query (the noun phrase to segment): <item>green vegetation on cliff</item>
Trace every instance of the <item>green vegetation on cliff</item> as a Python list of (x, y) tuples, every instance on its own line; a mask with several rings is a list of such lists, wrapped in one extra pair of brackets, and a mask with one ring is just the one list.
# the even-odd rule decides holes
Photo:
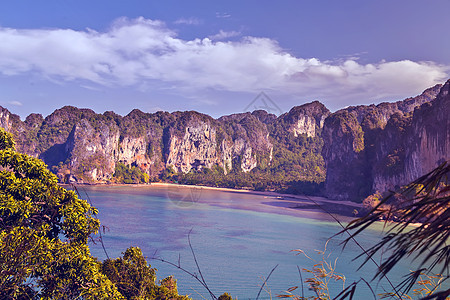
[(294, 107), (288, 112), (278, 117), (261, 110), (224, 116), (217, 119), (194, 111), (145, 113), (136, 109), (123, 117), (112, 112), (97, 114), (91, 110), (67, 106), (57, 110), (45, 118), (37, 114), (31, 114), (23, 123), (18, 116), (1, 107), (0, 125), (14, 135), (20, 151), (44, 160), (61, 181), (67, 179), (79, 183), (138, 183), (161, 180), (195, 184), (297, 193), (315, 193), (324, 190), (324, 194), (335, 199), (360, 201), (373, 192), (393, 188), (431, 169), (448, 156), (448, 132), (449, 82), (442, 86), (438, 85), (425, 91), (422, 95), (394, 103), (383, 103), (376, 105), (349, 107), (332, 113), (322, 104), (316, 101)]
[(297, 194), (302, 194), (317, 195), (321, 193), (325, 176), (324, 163), (320, 152), (323, 142), (319, 135), (310, 139), (304, 135), (294, 137), (292, 133), (280, 136), (275, 136), (273, 142), (274, 148), (272, 161), (269, 160), (269, 153), (264, 157), (259, 156), (258, 166), (249, 172), (243, 172), (240, 168), (240, 156), (233, 161), (233, 168), (225, 175), (223, 168), (217, 166), (212, 169), (204, 168), (199, 171), (193, 170), (186, 174), (179, 174), (172, 177), (172, 179), (184, 184), (204, 185), (217, 187), (240, 188), (252, 189), (259, 191), (274, 191)]
[(114, 176), (114, 180), (118, 183), (132, 184), (141, 183), (149, 183), (149, 175), (145, 173), (139, 168), (135, 166), (127, 166), (122, 163), (118, 162), (116, 165)]

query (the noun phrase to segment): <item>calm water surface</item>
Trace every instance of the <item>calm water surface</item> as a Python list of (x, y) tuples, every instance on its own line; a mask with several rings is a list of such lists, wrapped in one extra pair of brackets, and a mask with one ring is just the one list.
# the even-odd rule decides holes
[[(310, 268), (316, 263), (301, 255), (296, 255), (293, 249), (301, 249), (314, 259), (320, 260), (321, 256), (314, 250), (323, 250), (328, 239), (339, 231), (340, 227), (326, 215), (318, 212), (305, 212), (264, 204), (279, 201), (278, 199), (257, 195), (200, 189), (173, 187), (111, 186), (113, 187), (83, 187), (78, 189), (82, 198), (86, 199), (88, 195), (92, 202), (100, 211), (99, 215), (102, 225), (109, 227), (104, 236), (104, 243), (110, 257), (117, 257), (129, 246), (139, 246), (151, 265), (157, 268), (158, 280), (173, 274), (178, 280), (179, 293), (188, 294), (195, 299), (209, 298), (207, 292), (191, 277), (171, 266), (150, 258), (155, 256), (177, 263), (180, 256), (181, 266), (193, 272), (197, 272), (188, 242), (188, 234), (192, 230), (190, 238), (202, 272), (208, 285), (217, 296), (226, 291), (239, 299), (255, 299), (261, 285), (274, 266), (279, 265), (268, 281), (267, 286), (261, 295), (260, 299), (269, 299), (293, 286), (301, 286), (297, 265), (301, 268)], [(339, 244), (344, 237), (340, 236), (332, 239), (327, 246), (328, 261), (333, 262), (337, 257), (336, 270), (346, 276), (348, 284), (363, 277), (369, 282), (376, 268), (370, 265), (357, 272), (360, 261), (352, 261), (360, 251), (352, 243), (343, 252)], [(380, 237), (380, 230), (369, 230), (358, 239), (366, 247), (375, 243)], [(409, 264), (405, 265), (390, 276), (398, 282), (409, 269)], [(106, 256), (99, 244), (91, 245), (92, 253), (103, 260)], [(370, 295), (368, 288), (361, 285), (359, 289), (360, 295)], [(333, 283), (332, 288), (335, 292), (342, 288), (342, 283)], [(382, 287), (378, 287), (378, 292), (382, 292)], [(296, 292), (301, 295), (301, 287)], [(303, 272), (304, 279), (309, 275)], [(309, 293), (305, 285), (305, 293)], [(375, 289), (377, 284), (373, 283)]]

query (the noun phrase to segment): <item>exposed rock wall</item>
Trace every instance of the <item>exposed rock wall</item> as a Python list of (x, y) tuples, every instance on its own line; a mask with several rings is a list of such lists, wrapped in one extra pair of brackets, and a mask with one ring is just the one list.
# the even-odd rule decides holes
[(411, 146), (407, 148), (406, 170), (411, 179), (420, 176), (429, 171), (437, 165), (450, 158), (450, 80), (443, 87), (437, 97), (433, 102), (424, 104), (414, 113), (412, 123), (412, 129), (410, 133), (410, 138), (414, 140)]
[[(190, 171), (219, 166), (226, 172), (236, 167), (246, 173), (257, 167), (257, 155), (268, 157), (272, 150), (266, 125), (256, 117), (250, 114), (239, 114), (229, 120), (215, 120), (208, 116), (193, 112), (164, 113), (146, 114), (136, 109), (124, 118), (109, 111), (104, 114), (97, 114), (90, 110), (66, 106), (56, 111), (43, 120), (42, 115), (32, 114), (23, 123), (17, 115), (12, 114), (6, 109), (0, 108), (0, 126), (15, 134), (18, 150), (42, 158), (61, 179), (85, 183), (108, 182), (113, 176), (116, 164), (120, 162), (128, 166), (136, 166), (151, 176), (156, 177), (167, 167), (173, 167), (176, 171), (186, 173)], [(235, 118), (239, 119), (238, 124), (231, 124)]]
[(322, 154), (326, 163), (327, 172), (326, 181), (326, 193), (329, 197), (347, 200), (360, 201), (374, 191), (385, 191), (407, 183), (430, 171), (437, 166), (439, 162), (449, 159), (448, 106), (448, 97), (445, 92), (449, 85), (448, 81), (444, 86), (438, 85), (423, 92), (420, 96), (393, 103), (384, 103), (377, 105), (350, 107), (332, 114), (326, 119), (323, 133), (324, 143)]
[(1, 107), (0, 108), (0, 126), (9, 132), (11, 131), (12, 123), (10, 120), (11, 113), (5, 108)]
[(321, 103), (316, 101), (292, 108), (289, 112), (284, 114), (279, 117), (284, 123), (288, 125), (288, 131), (293, 133), (295, 137), (304, 134), (308, 137), (314, 137), (320, 132), (324, 125), (325, 120), (330, 113), (328, 109)]
[[(408, 116), (403, 116), (397, 115), (396, 118), (392, 118), (392, 126), (387, 127), (383, 135), (378, 142), (379, 146), (376, 168), (374, 171), (373, 189), (381, 191), (388, 190), (412, 181), (429, 172), (441, 163), (450, 159), (450, 97), (449, 93), (450, 89), (450, 80), (441, 89), (435, 100), (423, 104), (415, 109), (413, 114)], [(387, 145), (387, 141), (392, 141), (392, 146)]]
[(117, 151), (117, 146), (119, 139), (119, 131), (117, 125), (111, 121), (105, 121), (99, 124), (96, 129), (87, 119), (82, 119), (74, 126), (65, 144), (65, 151), (68, 157), (65, 163), (65, 167), (69, 170), (76, 180), (84, 182), (103, 182), (111, 179), (114, 173), (115, 167), (115, 161), (118, 156)]
[(132, 165), (140, 167), (143, 171), (148, 171), (152, 163), (152, 162), (148, 155), (148, 143), (144, 136), (134, 138), (129, 136), (125, 136), (119, 143), (117, 151), (117, 155), (115, 156), (116, 160), (128, 166)]
[(270, 123), (274, 120), (271, 116), (260, 111), (256, 111), (253, 113), (244, 113), (221, 117), (218, 121), (220, 139), (222, 140), (220, 148), (221, 152), (222, 161), (220, 165), (224, 168), (226, 172), (234, 167), (238, 167), (242, 172), (249, 172), (257, 166), (257, 156), (270, 163), (270, 154), (273, 150), (273, 146), (270, 140), (266, 122)]
[(193, 169), (201, 169), (202, 167), (211, 168), (216, 164), (220, 162), (217, 149), (216, 132), (215, 128), (212, 128), (210, 124), (204, 123), (200, 123), (195, 125), (190, 125), (185, 128), (185, 134), (181, 138), (176, 135), (170, 136), (167, 163), (168, 166), (174, 166), (177, 171), (180, 172), (186, 173)]
[(325, 121), (323, 133), (324, 145), (322, 152), (326, 167), (327, 173), (325, 185), (327, 194), (336, 199), (354, 199), (361, 193), (365, 193), (366, 187), (364, 178), (366, 177), (364, 165), (365, 160), (364, 145), (364, 133), (360, 124), (356, 116), (347, 110), (343, 110), (329, 116)]
[[(45, 118), (38, 114), (32, 114), (24, 121), (0, 106), (0, 126), (14, 134), (18, 150), (43, 159), (62, 180), (69, 178), (74, 181), (89, 183), (108, 182), (113, 176), (117, 163), (137, 167), (155, 179), (169, 167), (184, 174), (194, 170), (200, 171), (204, 168), (237, 172), (251, 172), (259, 167), (276, 166), (283, 172), (288, 169), (296, 170), (290, 181), (297, 181), (296, 176), (306, 176), (308, 167), (319, 168), (317, 172), (304, 178), (324, 178), (326, 168), (325, 191), (330, 198), (359, 201), (375, 190), (383, 191), (408, 182), (428, 172), (450, 156), (449, 92), (450, 81), (443, 86), (432, 87), (416, 97), (392, 103), (351, 107), (332, 113), (322, 104), (316, 101), (292, 108), (289, 112), (278, 117), (260, 110), (249, 113), (234, 114), (216, 119), (197, 112), (159, 112), (151, 114), (136, 110), (123, 117), (111, 112), (97, 114), (91, 110), (67, 106), (57, 110)], [(298, 163), (304, 158), (305, 164)]]

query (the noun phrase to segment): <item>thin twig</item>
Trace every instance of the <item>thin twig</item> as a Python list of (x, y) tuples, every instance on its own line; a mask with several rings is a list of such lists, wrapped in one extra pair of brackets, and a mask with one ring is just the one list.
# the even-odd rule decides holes
[(198, 294), (201, 298), (206, 300), (207, 299), (196, 290), (194, 288), (190, 287), (194, 292)]
[[(197, 269), (200, 275), (201, 279), (206, 287), (207, 287), (207, 285), (200, 268), (194, 251), (191, 243), (190, 236), (191, 233), (193, 229), (191, 229), (188, 234), (188, 240), (189, 246), (191, 250), (191, 252), (193, 256)], [(213, 299), (217, 299), (217, 297), (211, 292), (209, 288), (207, 289)]]
[[(267, 293), (269, 294), (270, 299), (272, 299), (272, 296), (271, 291), (268, 285), (267, 284), (267, 283), (264, 284), (260, 287), (264, 287), (263, 290)], [(260, 276), (260, 279), (264, 281), (264, 277), (262, 276)]]
[(364, 282), (366, 283), (366, 284), (369, 288), (375, 300), (376, 300), (376, 296), (374, 291), (373, 290), (371, 286), (365, 279), (361, 277), (360, 279)]
[(184, 272), (192, 277), (198, 281), (210, 294), (213, 298), (213, 299), (217, 299), (217, 298), (212, 292), (206, 284), (195, 274), (174, 263), (165, 260), (161, 258), (155, 257), (149, 258), (152, 259), (166, 263)]
[(264, 281), (263, 284), (262, 284), (260, 289), (255, 300), (259, 300), (258, 299), (264, 286), (272, 274), (278, 266), (278, 263), (271, 271), (267, 277)]
[(202, 280), (205, 284), (206, 286), (206, 282), (204, 278), (200, 268), (194, 251), (191, 243), (190, 236), (192, 232), (193, 229), (191, 229), (188, 234), (188, 241), (191, 252), (193, 256), (194, 260), (195, 263), (200, 276)]
[[(105, 254), (107, 258), (107, 259), (111, 259), (110, 258), (106, 250), (103, 240), (103, 237), (100, 229), (100, 227), (98, 231), (99, 233), (99, 240), (101, 244)], [(94, 207), (92, 202), (88, 194), (84, 188), (83, 189), (83, 190), (86, 196), (89, 203), (92, 207)], [(74, 189), (80, 198), (81, 197), (82, 197), (77, 188), (72, 182), (71, 185)], [(96, 212), (95, 214), (94, 212), (94, 216), (97, 216)]]
[(302, 276), (301, 271), (298, 265), (297, 266), (297, 267), (299, 274), (301, 282), (302, 294), (302, 300), (304, 297), (304, 289)]
[(204, 278), (200, 268), (194, 251), (191, 243), (190, 236), (192, 229), (191, 229), (188, 234), (188, 240), (189, 246), (195, 262), (200, 277), (196, 274), (189, 271), (181, 267), (181, 258), (179, 253), (178, 260), (178, 264), (173, 263), (169, 261), (167, 261), (161, 258), (155, 257), (151, 258), (168, 264), (173, 266), (189, 275), (197, 280), (208, 292), (213, 300), (217, 300), (218, 299), (208, 286)]

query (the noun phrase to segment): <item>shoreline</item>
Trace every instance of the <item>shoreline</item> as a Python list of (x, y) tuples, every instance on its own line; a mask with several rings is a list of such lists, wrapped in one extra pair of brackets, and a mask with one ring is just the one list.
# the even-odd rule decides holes
[(162, 186), (176, 186), (190, 188), (201, 188), (210, 190), (223, 191), (237, 193), (252, 194), (264, 196), (277, 197), (302, 200), (314, 201), (320, 204), (328, 203), (331, 204), (336, 204), (361, 208), (362, 204), (349, 201), (332, 200), (324, 197), (292, 194), (285, 194), (277, 192), (267, 191), (258, 191), (243, 189), (235, 189), (229, 188), (213, 187), (197, 185), (190, 185), (169, 183), (158, 182), (147, 185)]
[[(92, 187), (146, 187), (167, 188), (171, 187), (175, 188), (198, 189), (248, 195), (255, 195), (263, 197), (255, 201), (254, 206), (250, 207), (244, 207), (238, 203), (231, 204), (223, 203), (214, 203), (213, 205), (232, 208), (275, 213), (286, 215), (298, 215), (299, 213), (312, 214), (318, 213), (323, 214), (329, 213), (345, 217), (355, 217), (355, 213), (362, 209), (362, 204), (349, 201), (334, 200), (323, 197), (291, 194), (285, 194), (277, 192), (267, 191), (257, 191), (245, 189), (239, 189), (193, 185), (180, 184), (176, 183), (154, 182), (150, 184), (81, 184), (81, 186)], [(70, 184), (62, 184), (62, 186), (70, 186)]]
[[(276, 192), (268, 191), (259, 191), (244, 189), (238, 189), (219, 187), (214, 187), (199, 185), (190, 185), (174, 183), (158, 182), (154, 182), (147, 184), (140, 183), (128, 184), (119, 183), (97, 184), (74, 184), (75, 185), (95, 187), (106, 187), (110, 186), (121, 187), (147, 187), (154, 186), (165, 187), (169, 186), (191, 188), (200, 188), (210, 190), (222, 191), (236, 193), (252, 194), (264, 196), (280, 197), (285, 198), (289, 198), (303, 200), (313, 200), (319, 203), (341, 204), (341, 205), (357, 207), (362, 207), (362, 204), (350, 201), (345, 201), (329, 199), (325, 197), (317, 196), (312, 196), (296, 194), (288, 194)], [(62, 186), (71, 186), (72, 184), (59, 184)]]
[[(198, 189), (248, 195), (256, 195), (272, 201), (271, 202), (256, 200), (253, 207), (244, 206), (237, 204), (230, 205), (225, 203), (205, 203), (225, 208), (240, 209), (258, 212), (274, 213), (282, 215), (307, 217), (315, 219), (322, 219), (325, 214), (332, 222), (336, 221), (328, 214), (332, 214), (336, 217), (342, 217), (348, 220), (351, 220), (361, 216), (355, 215), (353, 212), (363, 208), (362, 203), (357, 203), (349, 201), (334, 200), (323, 197), (291, 194), (286, 194), (268, 191), (257, 191), (245, 189), (238, 189), (193, 185), (180, 184), (176, 183), (154, 182), (150, 184), (119, 184), (115, 183), (109, 184), (80, 184), (81, 186), (92, 187), (126, 187), (130, 188), (135, 187), (177, 188)], [(398, 222), (392, 221), (379, 220), (375, 222), (381, 226), (388, 224), (395, 224)], [(416, 227), (420, 227), (422, 223), (414, 223), (409, 226)], [(70, 184), (60, 184), (63, 186), (70, 186)], [(315, 216), (319, 213), (322, 217)], [(341, 219), (340, 221), (346, 221)]]

